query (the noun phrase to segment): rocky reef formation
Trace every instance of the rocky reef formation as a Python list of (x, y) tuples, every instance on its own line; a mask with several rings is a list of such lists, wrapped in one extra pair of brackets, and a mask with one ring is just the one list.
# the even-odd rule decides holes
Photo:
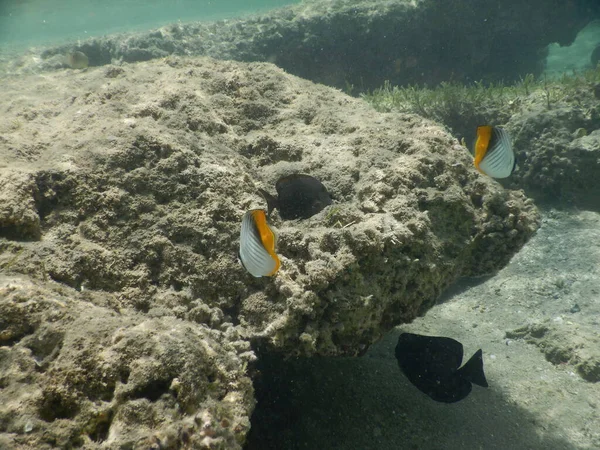
[(542, 0), (527, 2), (512, 0), (500, 4), (493, 0), (449, 2), (441, 3), (435, 0), (396, 0), (376, 1), (321, 0), (309, 1), (254, 17), (210, 23), (173, 24), (151, 32), (95, 38), (76, 44), (47, 49), (41, 54), (43, 61), (30, 58), (19, 63), (27, 66), (40, 63), (43, 69), (64, 66), (66, 53), (76, 50), (87, 54), (91, 65), (104, 65), (117, 62), (137, 62), (173, 55), (206, 55), (225, 60), (274, 62), (288, 72), (311, 80), (340, 88), (352, 87), (362, 91), (379, 87), (387, 80), (395, 84), (436, 84), (441, 81), (514, 80), (521, 74), (539, 74), (543, 69), (546, 45), (556, 42), (566, 46), (574, 40), (578, 31), (595, 18), (600, 17), (600, 9), (596, 1), (553, 2), (552, 7)]
[(378, 110), (414, 112), (446, 125), (457, 138), (465, 140), (466, 145), (472, 147), (477, 127), (483, 124), (501, 125), (509, 131), (517, 157), (518, 169), (511, 177), (500, 181), (506, 187), (513, 189), (524, 189), (527, 195), (543, 202), (569, 204), (600, 211), (600, 67), (579, 74), (575, 74), (552, 80), (534, 78), (531, 74), (514, 85), (485, 85), (467, 86), (451, 83), (432, 89), (398, 88), (387, 85), (364, 98), (371, 102)]
[[(0, 439), (12, 445), (98, 445), (159, 439), (163, 448), (188, 440), (194, 448), (240, 448), (254, 402), (247, 365), (255, 358), (251, 349), (293, 355), (357, 355), (393, 326), (423, 314), (459, 276), (487, 274), (501, 268), (538, 228), (538, 213), (522, 192), (504, 190), (498, 183), (474, 171), (468, 151), (438, 125), (412, 114), (376, 113), (366, 102), (288, 74), (268, 63), (247, 64), (171, 57), (160, 61), (57, 73), (6, 80), (0, 97), (0, 269), (4, 275), (0, 300), (1, 377)], [(278, 232), (282, 269), (275, 278), (256, 279), (247, 274), (236, 258), (241, 217), (247, 209), (266, 206), (256, 189), (272, 190), (278, 177), (296, 172), (314, 175), (326, 185), (336, 202), (308, 220), (282, 221), (275, 213), (271, 222)]]
[(540, 200), (552, 203), (556, 201), (594, 210), (600, 211), (600, 101), (590, 109), (565, 107), (545, 111), (533, 116), (515, 116), (508, 124), (516, 136), (515, 145), (519, 152), (521, 171), (506, 185), (514, 188), (518, 186), (524, 187), (529, 194)]
[(93, 305), (96, 293), (77, 293), (58, 284), (38, 282), (27, 278), (2, 276), (0, 280), (0, 436), (0, 447), (8, 449), (33, 448), (137, 448), (141, 449), (190, 448), (240, 448), (249, 429), (249, 416), (254, 405), (252, 385), (245, 372), (245, 365), (252, 356), (248, 342), (233, 338), (230, 333), (224, 333), (167, 316), (158, 317)]

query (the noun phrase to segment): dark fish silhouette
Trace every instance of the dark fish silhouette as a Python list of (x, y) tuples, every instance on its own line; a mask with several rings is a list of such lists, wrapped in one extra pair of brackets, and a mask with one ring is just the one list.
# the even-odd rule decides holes
[(279, 197), (275, 197), (262, 189), (258, 190), (264, 197), (267, 202), (269, 215), (276, 207), (279, 211), (281, 218), (287, 220), (291, 219), (308, 218), (316, 214), (332, 203), (331, 196), (323, 184), (318, 180), (312, 176), (300, 174), (293, 174), (279, 179), (276, 184), (276, 189)]
[(434, 400), (439, 402), (452, 403), (464, 399), (471, 391), (473, 383), (483, 387), (489, 387), (483, 371), (482, 349), (478, 350), (461, 368), (463, 353), (463, 347), (461, 343), (451, 338), (443, 337), (424, 336), (410, 333), (402, 333), (399, 337), (395, 352), (400, 369), (407, 377), (411, 383)]

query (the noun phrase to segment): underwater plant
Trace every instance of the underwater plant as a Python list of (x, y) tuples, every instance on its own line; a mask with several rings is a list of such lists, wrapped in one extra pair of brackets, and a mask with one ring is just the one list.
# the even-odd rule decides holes
[(600, 79), (600, 64), (596, 67), (582, 72), (567, 73), (558, 78), (551, 79), (546, 77), (537, 78), (532, 74), (527, 74), (514, 84), (506, 85), (502, 82), (488, 83), (482, 80), (469, 84), (463, 84), (456, 82), (443, 82), (433, 88), (417, 85), (393, 86), (387, 81), (381, 88), (361, 94), (362, 98), (380, 112), (396, 111), (414, 113), (444, 124), (459, 138), (469, 135), (469, 131), (482, 123), (505, 123), (514, 114), (530, 107), (542, 97), (547, 108), (553, 108), (563, 102), (580, 102), (583, 97), (594, 93)]

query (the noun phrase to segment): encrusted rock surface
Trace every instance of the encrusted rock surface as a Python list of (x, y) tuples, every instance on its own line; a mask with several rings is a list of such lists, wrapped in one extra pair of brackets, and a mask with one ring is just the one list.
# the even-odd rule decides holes
[(0, 432), (0, 447), (8, 449), (91, 448), (181, 448), (185, 445), (195, 448), (240, 448), (250, 425), (249, 417), (254, 405), (252, 384), (245, 371), (245, 366), (252, 357), (248, 342), (233, 338), (231, 333), (224, 333), (168, 316), (160, 317), (97, 306), (92, 303), (105, 294), (80, 292), (54, 283), (45, 283), (19, 277), (1, 276), (0, 281)]
[[(525, 132), (519, 136), (516, 144), (521, 151), (522, 169), (511, 183), (513, 187), (519, 183), (536, 197), (548, 201), (559, 199), (582, 207), (600, 210), (600, 127), (600, 101), (595, 108), (596, 117), (584, 117), (586, 113), (578, 109), (567, 108), (551, 113), (541, 113), (536, 119), (520, 121), (518, 117), (512, 122), (513, 129), (519, 127)], [(589, 135), (587, 129), (577, 126), (587, 124), (593, 126)], [(547, 120), (546, 124), (555, 123), (552, 127), (543, 126), (545, 117)]]
[(500, 3), (494, 0), (441, 2), (437, 0), (320, 0), (304, 2), (265, 14), (237, 20), (228, 20), (211, 23), (172, 24), (150, 32), (96, 38), (73, 45), (67, 45), (48, 49), (41, 53), (42, 60), (29, 57), (19, 61), (18, 65), (50, 68), (64, 66), (64, 53), (76, 49), (82, 51), (89, 57), (91, 65), (103, 65), (118, 61), (129, 62), (145, 61), (170, 55), (205, 55), (217, 58), (244, 61), (270, 61), (298, 76), (340, 88), (351, 86), (358, 90), (379, 88), (387, 79), (394, 84), (436, 84), (441, 81), (514, 80), (527, 73), (540, 74), (544, 66), (544, 53), (547, 45), (556, 42), (567, 46), (588, 22), (600, 17), (600, 8), (595, 0), (581, 0), (570, 2), (554, 2), (550, 8), (545, 0), (529, 1), (511, 0)]
[[(288, 355), (358, 355), (395, 324), (408, 321), (427, 310), (443, 290), (461, 276), (490, 273), (502, 267), (538, 228), (538, 211), (521, 192), (504, 190), (498, 183), (474, 171), (469, 153), (440, 127), (415, 115), (377, 113), (361, 100), (289, 75), (269, 63), (248, 64), (173, 57), (158, 61), (6, 80), (0, 95), (0, 164), (1, 190), (0, 270), (10, 277), (0, 298), (0, 334), (4, 339), (1, 364), (11, 368), (0, 392), (12, 400), (1, 410), (0, 437), (17, 442), (98, 443), (132, 442), (136, 439), (192, 439), (194, 448), (209, 448), (202, 439), (222, 439), (224, 448), (236, 448), (243, 439), (253, 401), (245, 364), (253, 359), (249, 344)], [(324, 181), (336, 202), (308, 220), (283, 221), (275, 214), (271, 221), (278, 232), (282, 269), (273, 279), (253, 279), (236, 260), (240, 219), (247, 209), (266, 206), (256, 189), (273, 190), (279, 176), (296, 172), (308, 173)], [(26, 413), (12, 403), (24, 385), (29, 385)], [(222, 425), (200, 434), (206, 421)], [(20, 376), (14, 364), (26, 367)], [(29, 419), (35, 428), (25, 431)]]
[(539, 90), (524, 98), (518, 111), (510, 117), (506, 125), (513, 138), (519, 169), (512, 177), (503, 183), (506, 187), (523, 189), (531, 196), (538, 200), (552, 203), (557, 201), (589, 209), (600, 211), (600, 100), (594, 96), (593, 87), (588, 83), (579, 80), (574, 87), (551, 86), (547, 91)]
[(454, 135), (471, 148), (475, 140), (477, 127), (483, 124), (491, 124), (504, 127), (510, 134), (517, 160), (517, 169), (509, 178), (497, 180), (508, 189), (523, 189), (527, 195), (540, 202), (552, 204), (569, 205), (600, 211), (600, 67), (580, 74), (574, 74), (555, 80), (534, 80), (531, 76), (514, 86), (465, 86), (453, 84), (441, 86), (434, 90), (429, 89), (396, 91), (389, 89), (371, 97), (367, 96), (375, 107), (383, 111), (396, 110), (417, 112), (448, 127)]

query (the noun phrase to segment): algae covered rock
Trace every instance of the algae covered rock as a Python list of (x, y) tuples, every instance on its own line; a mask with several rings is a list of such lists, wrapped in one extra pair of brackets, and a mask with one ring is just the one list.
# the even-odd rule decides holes
[[(14, 375), (29, 387), (36, 427), (61, 445), (96, 442), (121, 443), (156, 438), (163, 442), (194, 442), (193, 448), (209, 448), (206, 439), (220, 439), (224, 448), (235, 448), (243, 439), (253, 404), (245, 366), (254, 357), (250, 349), (294, 355), (358, 355), (395, 324), (406, 322), (425, 312), (458, 276), (487, 274), (501, 268), (538, 228), (538, 212), (522, 192), (504, 190), (498, 183), (474, 171), (469, 153), (440, 126), (412, 114), (379, 114), (363, 101), (289, 75), (271, 64), (247, 64), (201, 59), (169, 59), (114, 68), (110, 67), (7, 81), (1, 94), (0, 130), (20, 116), (23, 125), (6, 133), (0, 147), (0, 162), (7, 167), (22, 167), (29, 175), (9, 184), (3, 193), (9, 200), (17, 199), (39, 218), (39, 236), (31, 239), (19, 208), (5, 219), (18, 225), (14, 233), (0, 235), (0, 270), (45, 290), (35, 297), (25, 286), (0, 298), (2, 333), (6, 333), (5, 364), (43, 365), (37, 376)], [(270, 221), (279, 234), (278, 251), (283, 265), (276, 277), (255, 279), (236, 261), (241, 217), (248, 209), (267, 206), (257, 189), (271, 191), (280, 176), (305, 172), (323, 181), (335, 202), (310, 219), (287, 221), (274, 214)], [(17, 430), (30, 414), (8, 410), (3, 430)], [(37, 336), (47, 336), (47, 344), (29, 354), (20, 348), (37, 347)], [(40, 150), (34, 157), (9, 150), (33, 146)], [(59, 289), (62, 297), (52, 300), (54, 289)], [(24, 93), (45, 92), (36, 97)]]
[(505, 187), (511, 189), (523, 189), (527, 195), (537, 200), (551, 204), (562, 203), (595, 210), (600, 210), (600, 161), (598, 157), (600, 121), (600, 68), (594, 68), (583, 73), (566, 75), (559, 79), (537, 79), (531, 74), (524, 77), (519, 83), (510, 86), (477, 84), (472, 86), (455, 83), (445, 83), (435, 88), (393, 87), (388, 84), (364, 98), (379, 110), (413, 112), (443, 124), (450, 129), (455, 136), (468, 144), (474, 143), (477, 128), (483, 124), (503, 125), (512, 139), (518, 168), (507, 178), (498, 181)]
[(0, 178), (2, 182), (0, 185), (0, 235), (9, 238), (22, 239), (38, 239), (41, 233), (40, 226), (40, 220), (35, 200), (37, 189), (33, 175), (5, 169), (0, 172)]
[[(101, 69), (66, 80), (59, 95), (71, 95), (71, 106), (63, 106), (53, 123), (66, 136), (60, 147), (73, 166), (45, 168), (37, 172), (43, 239), (37, 246), (11, 241), (5, 256), (15, 271), (42, 274), (78, 289), (94, 289), (116, 293), (120, 305), (146, 312), (166, 310), (179, 318), (197, 320), (217, 327), (226, 321), (286, 352), (333, 354), (358, 352), (395, 323), (411, 320), (459, 276), (488, 273), (502, 266), (536, 228), (537, 213), (521, 193), (503, 190), (497, 183), (474, 172), (467, 151), (435, 124), (411, 115), (375, 113), (364, 102), (287, 75), (271, 65), (174, 59), (132, 67), (115, 79)], [(280, 275), (271, 280), (254, 280), (236, 261), (240, 218), (247, 209), (265, 205), (256, 189), (272, 186), (281, 175), (305, 172), (322, 180), (337, 202), (307, 221), (273, 221), (280, 234), (279, 250), (284, 263)], [(40, 116), (35, 117), (7, 139), (18, 147)], [(34, 105), (13, 105), (13, 110), (57, 107), (49, 103)], [(37, 139), (48, 139), (52, 126)]]
[(59, 285), (33, 282), (20, 278), (3, 277), (0, 286), (0, 442), (7, 448), (112, 448), (116, 446), (132, 448), (179, 448), (185, 444), (193, 448), (240, 448), (249, 427), (249, 417), (254, 405), (252, 384), (243, 369), (251, 357), (248, 343), (227, 339), (227, 335), (197, 324), (170, 317), (150, 317), (130, 311), (117, 311), (92, 305), (80, 294)]
[(600, 122), (600, 104), (587, 86), (582, 86), (582, 93), (577, 97), (562, 99), (548, 108), (539, 106), (536, 114), (529, 112), (517, 114), (510, 119), (508, 126), (515, 137), (515, 147), (519, 161), (519, 169), (507, 187), (521, 186), (532, 196), (550, 202), (558, 200), (594, 210), (600, 209)]

